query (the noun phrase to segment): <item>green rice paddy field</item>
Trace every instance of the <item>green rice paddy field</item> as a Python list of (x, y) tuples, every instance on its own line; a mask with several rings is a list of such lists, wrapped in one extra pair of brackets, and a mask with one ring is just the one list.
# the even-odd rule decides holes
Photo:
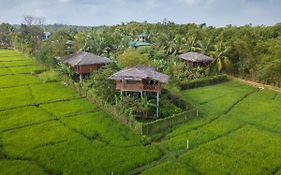
[(199, 117), (174, 128), (159, 140), (150, 143), (143, 137), (136, 135), (125, 126), (118, 123), (95, 105), (89, 102), (72, 89), (64, 86), (59, 82), (43, 83), (33, 72), (41, 68), (30, 59), (14, 51), (8, 50), (0, 50), (0, 174), (84, 174), (216, 174), (281, 174), (281, 97), (280, 93), (267, 90), (259, 90), (244, 84), (234, 81), (230, 81), (216, 85), (193, 89), (180, 92), (186, 100), (195, 104), (199, 110)]

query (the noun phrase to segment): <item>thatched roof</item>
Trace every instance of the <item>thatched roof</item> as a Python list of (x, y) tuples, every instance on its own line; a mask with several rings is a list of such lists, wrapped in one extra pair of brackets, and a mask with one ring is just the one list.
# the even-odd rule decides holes
[(210, 57), (200, 53), (196, 52), (189, 52), (187, 53), (186, 53), (179, 55), (180, 58), (186, 60), (186, 61), (197, 62), (210, 62), (214, 60), (214, 59)]
[(90, 53), (82, 51), (79, 51), (75, 53), (64, 57), (63, 62), (68, 64), (74, 67), (75, 66), (91, 65), (98, 64), (103, 64), (110, 63), (111, 61), (110, 59), (103, 57)]
[(111, 80), (124, 80), (122, 79), (129, 80), (137, 80), (139, 81), (143, 79), (151, 79), (156, 80), (163, 83), (167, 83), (169, 80), (169, 76), (158, 72), (153, 68), (152, 67), (138, 66), (139, 67), (128, 68), (117, 72), (108, 78)]

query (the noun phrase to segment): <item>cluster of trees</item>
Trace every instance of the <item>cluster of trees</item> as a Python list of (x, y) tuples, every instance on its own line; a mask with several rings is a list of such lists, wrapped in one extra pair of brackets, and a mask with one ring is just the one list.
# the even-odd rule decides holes
[[(103, 27), (78, 29), (71, 27), (66, 27), (54, 30), (49, 26), (29, 22), (28, 24), (23, 24), (15, 28), (12, 26), (5, 27), (6, 24), (1, 24), (0, 29), (0, 41), (12, 44), (14, 48), (34, 56), (42, 63), (50, 67), (56, 64), (56, 57), (61, 57), (65, 55), (82, 49), (82, 50), (109, 57), (116, 61), (119, 68), (130, 66), (137, 64), (151, 65), (155, 67), (160, 71), (170, 75), (175, 79), (183, 80), (187, 78), (191, 79), (206, 76), (211, 73), (220, 72), (225, 72), (236, 76), (277, 86), (281, 86), (281, 24), (277, 24), (273, 26), (255, 26), (247, 25), (239, 27), (230, 25), (222, 28), (217, 28), (203, 24), (188, 24), (180, 25), (170, 22), (163, 24), (159, 23), (155, 24), (131, 22), (132, 23)], [(208, 68), (199, 68), (191, 69), (180, 61), (176, 55), (189, 51), (196, 51), (214, 57), (216, 61)], [(128, 42), (137, 39), (140, 34), (144, 35), (147, 42), (153, 43), (153, 47), (145, 47), (137, 49), (129, 49)], [(52, 34), (49, 39), (44, 40), (44, 31), (50, 31)]]

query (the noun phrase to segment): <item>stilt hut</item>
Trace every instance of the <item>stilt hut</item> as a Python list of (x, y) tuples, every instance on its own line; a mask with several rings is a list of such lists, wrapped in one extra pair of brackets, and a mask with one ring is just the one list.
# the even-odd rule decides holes
[(153, 68), (151, 67), (139, 66), (137, 67), (136, 67), (124, 69), (116, 73), (109, 77), (110, 80), (114, 80), (116, 83), (116, 90), (120, 91), (121, 95), (124, 92), (139, 92), (142, 96), (144, 91), (145, 92), (152, 92), (157, 94), (157, 118), (159, 115), (159, 107), (160, 99), (161, 85), (164, 83), (168, 83), (170, 77), (166, 75), (158, 72)]
[(86, 74), (96, 71), (106, 64), (110, 63), (111, 61), (110, 59), (103, 57), (90, 53), (82, 51), (77, 51), (79, 52), (64, 57), (63, 62), (71, 67), (75, 73), (79, 75), (80, 81), (81, 82), (83, 78), (83, 75)]
[(186, 53), (179, 55), (179, 58), (183, 59), (190, 67), (204, 66), (203, 67), (207, 66), (212, 62), (215, 60), (213, 58), (203, 54), (196, 52), (189, 52), (187, 53)]

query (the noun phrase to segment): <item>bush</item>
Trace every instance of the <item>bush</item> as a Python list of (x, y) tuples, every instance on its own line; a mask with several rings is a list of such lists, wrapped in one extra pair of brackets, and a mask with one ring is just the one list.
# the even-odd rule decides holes
[(182, 90), (187, 89), (199, 87), (205, 86), (218, 83), (223, 82), (228, 80), (226, 75), (217, 75), (215, 76), (209, 77), (197, 79), (194, 80), (182, 81), (179, 85)]
[(55, 82), (60, 81), (59, 74), (54, 70), (51, 70), (44, 72), (38, 75), (39, 79), (45, 83), (48, 82)]

